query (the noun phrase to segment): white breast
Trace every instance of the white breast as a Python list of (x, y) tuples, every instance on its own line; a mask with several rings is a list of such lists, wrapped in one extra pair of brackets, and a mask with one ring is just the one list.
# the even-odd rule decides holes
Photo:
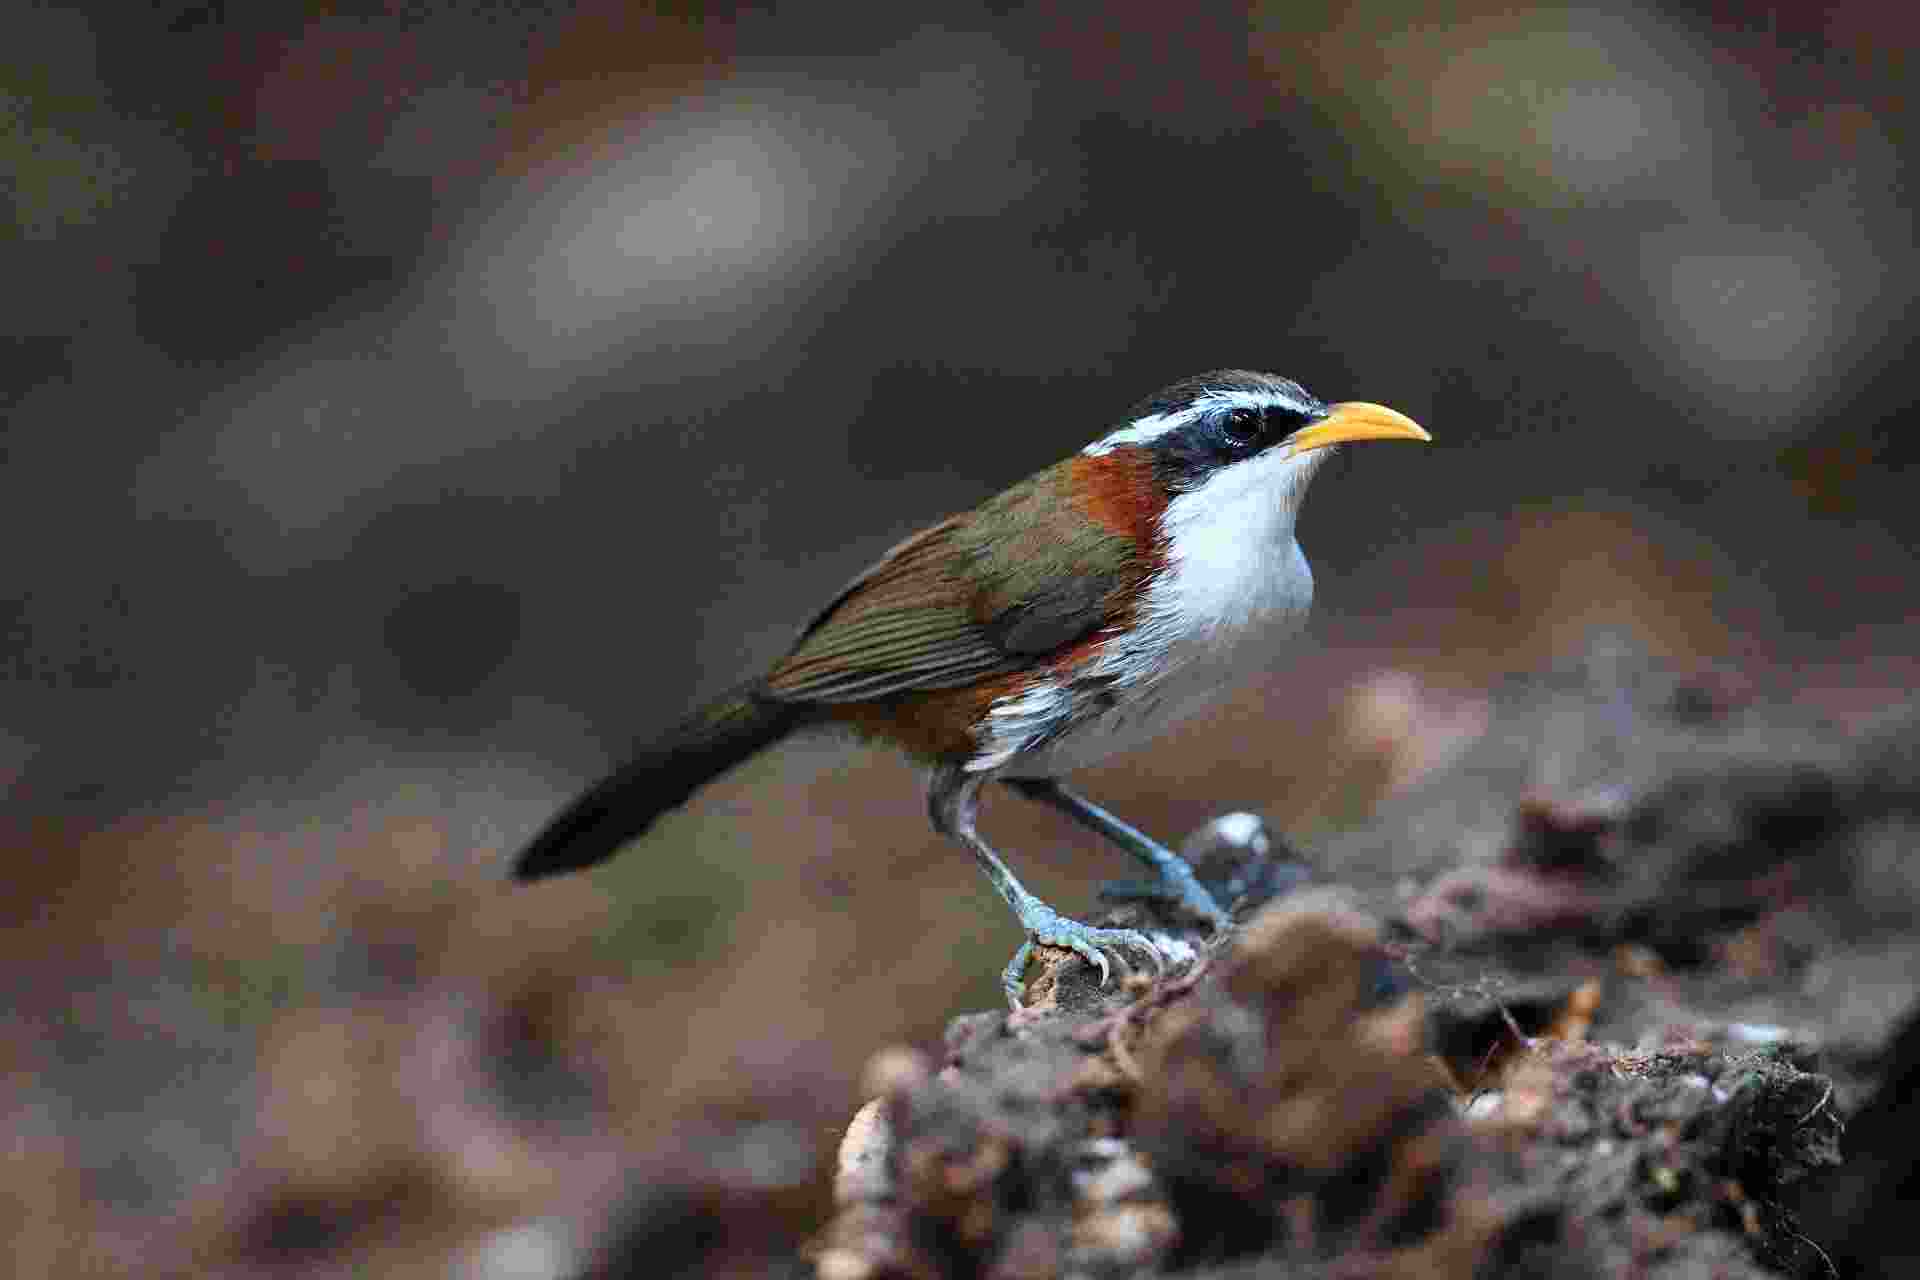
[(1212, 707), (1248, 680), (1273, 667), (1305, 621), (1312, 602), (1312, 573), (1293, 535), (1294, 517), (1307, 480), (1321, 459), (1313, 454), (1287, 459), (1276, 452), (1222, 469), (1201, 488), (1175, 497), (1162, 521), (1168, 537), (1167, 565), (1149, 584), (1135, 628), (1114, 640), (1093, 668), (1071, 684), (1044, 686), (994, 706), (973, 770), (1040, 776), (1059, 775), (1147, 743), (1173, 724)]

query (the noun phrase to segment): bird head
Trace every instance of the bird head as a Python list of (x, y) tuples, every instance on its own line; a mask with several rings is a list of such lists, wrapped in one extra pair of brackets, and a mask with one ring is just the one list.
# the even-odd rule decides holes
[(1230, 564), (1254, 548), (1289, 542), (1308, 481), (1340, 444), (1368, 440), (1431, 440), (1429, 434), (1412, 420), (1384, 406), (1359, 401), (1328, 404), (1285, 377), (1242, 370), (1219, 370), (1182, 380), (1139, 402), (1121, 423), (1081, 452), (1090, 459), (1133, 460), (1137, 473), (1151, 472), (1160, 537)]
[(1383, 439), (1432, 440), (1427, 432), (1406, 416), (1380, 405), (1363, 402), (1324, 403), (1291, 379), (1245, 370), (1219, 370), (1182, 380), (1139, 402), (1118, 427), (1085, 448), (1084, 453), (1096, 457), (1124, 449), (1139, 449), (1151, 458), (1158, 478), (1171, 494), (1203, 490), (1230, 473), (1255, 471), (1284, 490), (1297, 491), (1338, 444)]

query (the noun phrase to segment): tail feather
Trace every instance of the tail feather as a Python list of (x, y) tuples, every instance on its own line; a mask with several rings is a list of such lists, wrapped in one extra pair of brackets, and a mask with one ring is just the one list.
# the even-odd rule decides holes
[(546, 825), (514, 862), (514, 879), (527, 882), (588, 867), (606, 860), (643, 833), (662, 814), (683, 804), (696, 789), (797, 729), (805, 718), (804, 707), (759, 699), (752, 685), (740, 687), (688, 718), (573, 801)]

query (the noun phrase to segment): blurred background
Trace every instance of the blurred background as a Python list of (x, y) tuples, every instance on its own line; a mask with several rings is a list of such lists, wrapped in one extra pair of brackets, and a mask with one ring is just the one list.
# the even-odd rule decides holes
[[(1085, 444), (1144, 392), (1228, 364), (1284, 372), (1326, 398), (1386, 402), (1431, 427), (1433, 448), (1358, 450), (1322, 475), (1301, 527), (1320, 585), (1314, 637), (1219, 717), (1084, 779), (1090, 792), (1170, 839), (1227, 808), (1259, 808), (1297, 839), (1343, 824), (1475, 725), (1478, 688), (1594, 642), (1773, 673), (1838, 715), (1863, 714), (1912, 689), (1916, 664), (1916, 273), (1909, 75), (1920, 13), (1871, 1), (1558, 6), (1503, 3), (653, 6), (622, 3), (23, 3), (0, 18), (0, 383), (7, 679), (0, 739), (11, 1015), (0, 1038), (23, 1275), (122, 1263), (343, 1265), (377, 1250), (383, 1273), (558, 1274), (643, 1161), (766, 1091), (807, 1096), (823, 1133), (842, 1121), (868, 1054), (998, 1000), (994, 977), (1019, 934), (969, 860), (929, 832), (911, 769), (851, 743), (795, 744), (747, 766), (603, 872), (511, 893), (499, 881), (515, 845), (636, 740), (776, 655), (811, 609), (896, 539)], [(985, 822), (1040, 891), (1076, 908), (1119, 861), (1054, 819), (999, 800)]]

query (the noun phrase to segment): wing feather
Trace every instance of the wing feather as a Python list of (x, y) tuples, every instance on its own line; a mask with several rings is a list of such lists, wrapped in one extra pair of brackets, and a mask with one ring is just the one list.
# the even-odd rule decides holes
[(1107, 621), (1118, 576), (1092, 570), (1057, 576), (1058, 583), (1010, 594), (991, 569), (981, 573), (981, 549), (957, 533), (960, 517), (911, 536), (853, 581), (804, 630), (792, 651), (766, 676), (766, 695), (788, 702), (851, 702), (928, 689), (947, 689), (1028, 666), (1034, 656), (1068, 645)]
[(791, 652), (767, 675), (764, 695), (788, 702), (843, 703), (914, 691), (947, 689), (1025, 667), (1113, 620), (1149, 569), (1135, 542), (1085, 518), (1060, 517), (1063, 475), (1057, 468), (1037, 474), (969, 515), (951, 518), (904, 540), (848, 585), (805, 629)]
[(906, 539), (853, 581), (809, 624), (791, 653), (767, 676), (766, 693), (780, 700), (829, 703), (868, 699), (908, 690), (948, 687), (1007, 666), (1010, 658), (969, 615), (969, 592), (948, 539), (955, 521), (949, 520)]

